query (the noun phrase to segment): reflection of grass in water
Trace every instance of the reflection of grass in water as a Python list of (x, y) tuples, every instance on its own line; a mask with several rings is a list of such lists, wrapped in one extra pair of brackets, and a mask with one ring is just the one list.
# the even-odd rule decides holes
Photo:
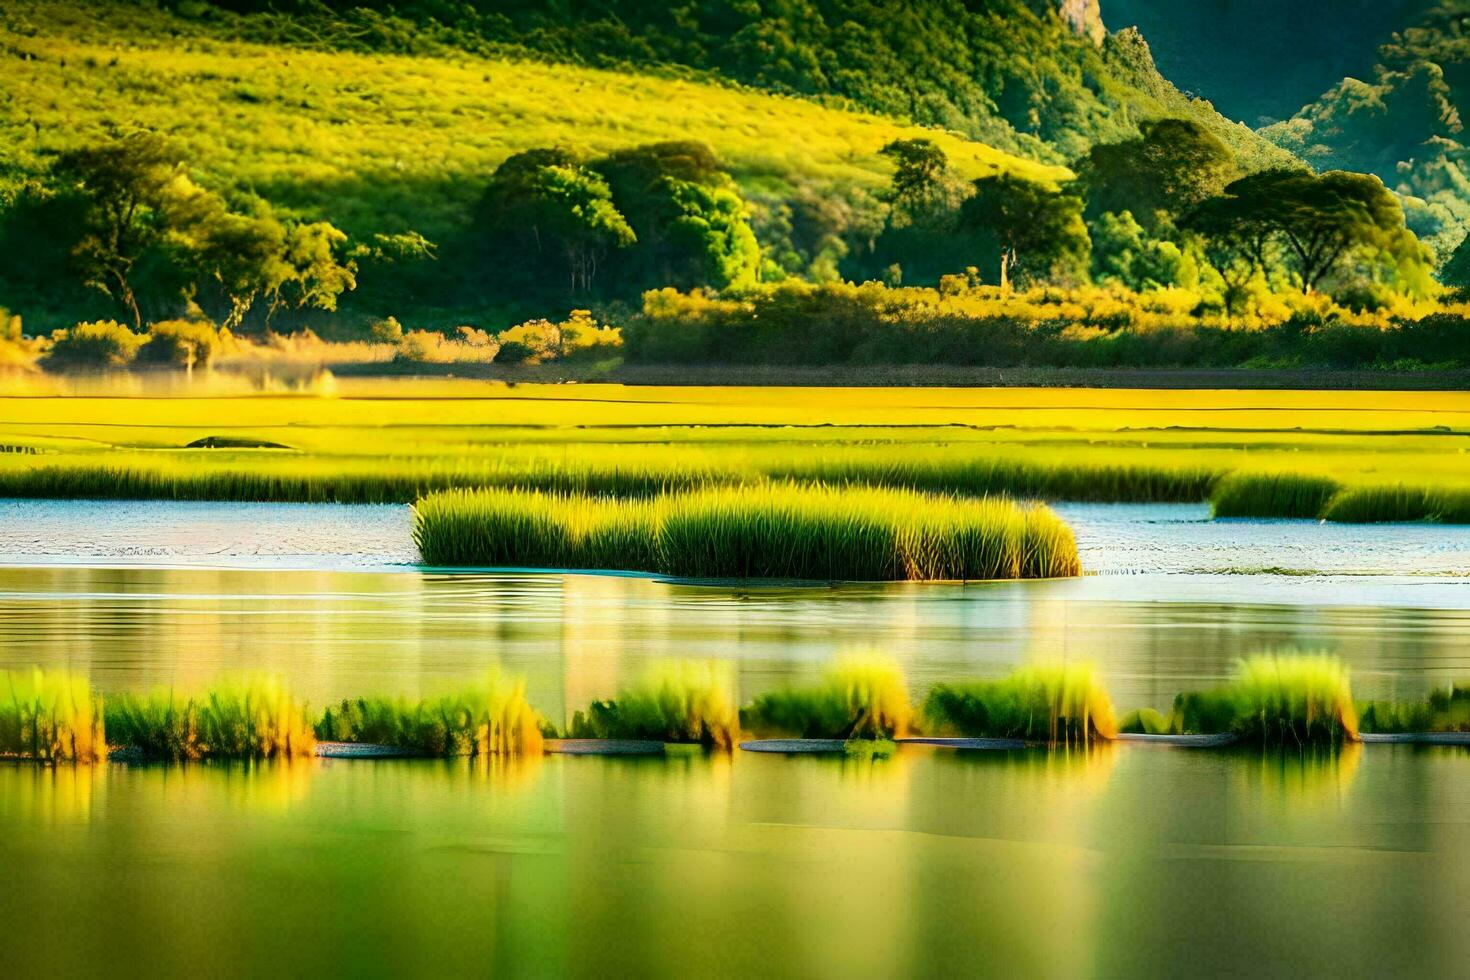
[(674, 660), (655, 669), (638, 684), (619, 692), (614, 699), (594, 702), (585, 712), (576, 712), (568, 734), (574, 738), (653, 740), (669, 743), (692, 743), (731, 751), (738, 740), (740, 724), (732, 674), (726, 665)]
[(320, 740), (388, 745), (436, 756), (494, 756), (541, 753), (544, 721), (525, 699), (525, 681), (508, 679), (496, 671), (484, 683), (432, 698), (415, 701), (382, 697), (346, 699), (326, 711), (314, 729)]
[(1360, 742), (1344, 742), (1337, 745), (1310, 745), (1300, 748), (1281, 746), (1266, 749), (1254, 756), (1246, 752), (1231, 752), (1253, 776), (1253, 781), (1262, 792), (1295, 803), (1334, 801), (1351, 786), (1356, 776), (1364, 749)]
[(1171, 731), (1191, 733), (1234, 733), (1247, 742), (1270, 745), (1333, 744), (1358, 738), (1358, 721), (1346, 668), (1335, 656), (1284, 653), (1252, 656), (1238, 662), (1233, 678), (1224, 686), (1214, 690), (1183, 693), (1176, 697), (1168, 727)]
[(960, 499), (901, 490), (795, 484), (764, 484), (678, 492), (647, 500), (621, 500), (506, 490), (450, 491), (427, 496), (414, 505), (413, 537), (426, 563), (447, 566), (521, 566), (622, 569), (700, 578), (756, 578), (878, 581), (882, 580), (999, 579), (1073, 576), (1081, 570), (1072, 530), (1047, 508), (997, 499)]
[(93, 695), (87, 677), (68, 671), (35, 671), (7, 671), (0, 674), (0, 754), (46, 762), (91, 762), (104, 760), (107, 752), (101, 699)]
[(1047, 665), (1024, 667), (999, 680), (934, 685), (924, 703), (923, 714), (933, 729), (969, 737), (1017, 738), (1062, 745), (1084, 743), (1095, 737), (1110, 738), (1118, 732), (1112, 703), (1100, 679), (1091, 665)]
[(760, 696), (742, 712), (742, 720), (748, 728), (760, 734), (829, 739), (890, 739), (906, 735), (912, 721), (912, 710), (903, 673), (894, 659), (880, 654), (861, 652), (840, 656), (812, 686), (776, 691)]
[(293, 758), (314, 755), (316, 741), (305, 704), (295, 699), (278, 679), (258, 676), (223, 682), (204, 692), (185, 693), (163, 688), (145, 696), (124, 694), (108, 698), (106, 706), (107, 735), (113, 744), (133, 747), (149, 758), (173, 760)]

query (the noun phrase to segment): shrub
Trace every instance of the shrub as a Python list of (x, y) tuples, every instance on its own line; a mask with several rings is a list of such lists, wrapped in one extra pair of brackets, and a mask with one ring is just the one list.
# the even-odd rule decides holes
[(185, 320), (168, 320), (150, 325), (148, 339), (139, 349), (137, 360), (141, 362), (190, 368), (196, 365), (207, 366), (213, 361), (222, 344), (222, 335), (211, 323)]
[(50, 347), (43, 360), (43, 366), (50, 368), (102, 369), (126, 367), (133, 362), (139, 350), (148, 340), (147, 336), (134, 333), (125, 326), (114, 321), (96, 321), (53, 332)]
[(899, 666), (890, 658), (872, 653), (851, 653), (838, 658), (815, 685), (763, 694), (741, 713), (744, 726), (761, 733), (825, 739), (890, 739), (906, 735), (913, 719), (906, 682)]

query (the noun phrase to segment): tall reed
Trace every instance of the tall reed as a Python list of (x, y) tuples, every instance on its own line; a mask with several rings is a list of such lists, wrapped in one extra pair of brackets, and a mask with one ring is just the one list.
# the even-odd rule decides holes
[(999, 500), (956, 499), (907, 491), (783, 484), (705, 489), (644, 500), (619, 500), (499, 490), (449, 491), (422, 498), (414, 507), (414, 538), (426, 563), (444, 566), (518, 566), (621, 569), (700, 578), (754, 578), (881, 581), (954, 579), (961, 580), (1061, 577), (1080, 574), (1080, 561), (1071, 530), (1048, 508)]
[(1328, 503), (1341, 489), (1341, 484), (1329, 477), (1295, 473), (1250, 473), (1240, 472), (1226, 475), (1215, 484), (1210, 497), (1214, 516), (1221, 518), (1253, 517), (1258, 518), (1299, 518), (1314, 519), (1320, 517)]
[(87, 677), (72, 671), (0, 671), (0, 755), (49, 762), (96, 762), (105, 760), (107, 753), (101, 698), (92, 693)]
[(741, 714), (745, 727), (762, 734), (829, 739), (890, 739), (908, 734), (913, 716), (906, 682), (900, 667), (892, 658), (872, 652), (856, 652), (840, 656), (815, 684), (767, 693), (755, 699)]
[(1378, 733), (1427, 732), (1470, 732), (1470, 683), (1456, 683), (1433, 691), (1424, 701), (1414, 702), (1373, 701), (1361, 703), (1357, 706), (1360, 731)]
[(159, 689), (146, 696), (123, 694), (106, 699), (106, 732), (112, 744), (133, 747), (149, 758), (173, 760), (290, 758), (314, 755), (316, 739), (306, 705), (295, 698), (277, 678), (254, 676), (236, 681), (225, 681), (203, 692), (180, 692), (173, 689)]
[(950, 732), (967, 737), (1013, 738), (1057, 744), (1084, 743), (1093, 738), (1113, 738), (1118, 732), (1114, 709), (1105, 687), (1090, 665), (1047, 665), (1022, 667), (1000, 680), (934, 685), (923, 704), (923, 715), (933, 730)]
[(568, 730), (572, 738), (626, 739), (698, 744), (730, 751), (739, 739), (740, 721), (735, 698), (732, 672), (723, 664), (677, 661), (662, 665), (648, 674), (640, 683), (619, 692), (615, 698), (593, 702), (585, 712), (577, 711)]
[(536, 754), (542, 752), (544, 720), (526, 700), (524, 680), (509, 678), (494, 670), (483, 683), (436, 697), (414, 701), (381, 697), (345, 699), (334, 708), (329, 708), (315, 726), (315, 737), (324, 741), (382, 744), (434, 756), (490, 756)]

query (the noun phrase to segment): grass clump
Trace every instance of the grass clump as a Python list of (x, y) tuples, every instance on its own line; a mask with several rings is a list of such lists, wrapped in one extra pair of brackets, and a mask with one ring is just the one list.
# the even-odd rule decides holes
[(1217, 481), (1210, 497), (1214, 516), (1218, 518), (1246, 517), (1267, 518), (1297, 518), (1314, 519), (1320, 517), (1328, 503), (1341, 489), (1341, 484), (1329, 477), (1292, 473), (1231, 473)]
[(1352, 699), (1348, 672), (1337, 658), (1322, 655), (1263, 654), (1239, 661), (1231, 681), (1220, 689), (1182, 693), (1176, 698), (1169, 722), (1171, 732), (1210, 734), (1232, 732), (1251, 744), (1282, 745), (1334, 744), (1359, 738), (1358, 714)]
[(648, 740), (680, 744), (694, 744), (731, 751), (740, 737), (740, 719), (733, 693), (733, 681), (728, 670), (712, 663), (674, 662), (660, 667), (635, 686), (619, 692), (614, 699), (593, 702), (586, 711), (575, 713), (568, 734), (573, 738)]
[(758, 698), (741, 713), (745, 726), (762, 734), (825, 739), (891, 739), (908, 734), (913, 714), (905, 679), (899, 666), (890, 658), (875, 653), (853, 653), (838, 658), (823, 674), (820, 680), (811, 686), (768, 693)]
[(713, 488), (664, 495), (651, 500), (620, 500), (499, 490), (451, 491), (433, 494), (415, 503), (414, 538), (426, 563), (445, 566), (513, 566), (622, 569), (703, 578), (758, 578), (879, 581), (1008, 579), (1079, 575), (1080, 563), (1071, 529), (1047, 508), (1001, 500), (964, 500), (905, 491), (782, 484)]
[(101, 699), (92, 693), (88, 680), (81, 675), (66, 671), (45, 672), (37, 669), (28, 672), (12, 671), (0, 672), (0, 755), (46, 762), (95, 762), (105, 760), (107, 752)]
[(1426, 701), (1405, 703), (1384, 701), (1364, 702), (1358, 705), (1359, 731), (1372, 733), (1445, 732), (1470, 732), (1470, 681), (1451, 685), (1431, 692)]
[(1323, 512), (1323, 517), (1328, 521), (1351, 523), (1378, 523), (1432, 521), (1441, 520), (1441, 509), (1436, 493), (1423, 487), (1400, 485), (1379, 485), (1347, 488), (1332, 498)]
[(225, 682), (201, 693), (183, 693), (163, 688), (145, 696), (122, 695), (109, 698), (106, 704), (106, 731), (111, 744), (130, 747), (150, 758), (177, 761), (216, 759), (258, 759), (304, 757), (314, 755), (316, 739), (306, 705), (296, 699), (277, 679), (266, 677), (253, 677), (238, 681)]
[(433, 756), (487, 756), (537, 754), (542, 750), (545, 722), (526, 700), (524, 680), (509, 680), (495, 671), (485, 683), (433, 698), (414, 701), (378, 697), (345, 699), (325, 712), (314, 728), (315, 738), (326, 741), (387, 745)]
[(1084, 743), (1094, 738), (1112, 738), (1119, 732), (1111, 700), (1093, 668), (1086, 665), (1026, 666), (999, 680), (937, 685), (928, 693), (922, 712), (933, 730), (951, 732), (966, 737), (1016, 738), (1053, 744)]

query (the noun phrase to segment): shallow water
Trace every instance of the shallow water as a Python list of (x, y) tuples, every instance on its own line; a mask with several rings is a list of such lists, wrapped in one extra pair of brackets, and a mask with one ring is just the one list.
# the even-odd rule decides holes
[[(1325, 760), (1118, 745), (1086, 756), (1033, 753), (962, 755), (910, 747), (888, 762), (750, 756), (665, 760), (553, 758), (491, 768), (429, 762), (313, 762), (288, 766), (101, 767), (53, 771), (0, 763), (0, 921), (25, 924), (0, 936), (0, 959), (21, 975), (181, 973), (736, 975), (1172, 975), (1182, 973), (1456, 975), (1469, 955), (1470, 752), (1371, 745)], [(0, 502), (0, 667), (39, 664), (85, 670), (103, 691), (199, 683), (245, 669), (279, 674), (315, 705), (358, 693), (418, 694), (479, 676), (495, 662), (527, 677), (531, 701), (558, 720), (670, 656), (730, 661), (743, 699), (816, 672), (838, 650), (873, 645), (900, 658), (916, 691), (936, 680), (998, 675), (1021, 661), (1094, 661), (1120, 706), (1167, 705), (1177, 691), (1224, 677), (1239, 655), (1284, 646), (1335, 652), (1350, 664), (1359, 696), (1420, 696), (1430, 685), (1470, 677), (1470, 529), (1205, 522), (1201, 507), (1066, 507), (1093, 575), (1072, 581), (959, 585), (715, 586), (611, 575), (423, 573), (414, 567), (405, 509), (282, 505)], [(1316, 574), (1238, 574), (1244, 564)]]
[(1470, 953), (1465, 896), (1470, 893), (1470, 755), (1397, 747), (1362, 748), (1330, 761), (1115, 746), (1087, 757), (907, 750), (883, 762), (750, 756), (672, 760), (554, 758), (497, 768), (422, 762), (319, 762), (289, 766), (102, 767), (79, 770), (0, 766), (0, 910), (6, 966), (17, 975), (292, 975), (875, 976), (1458, 975)]

